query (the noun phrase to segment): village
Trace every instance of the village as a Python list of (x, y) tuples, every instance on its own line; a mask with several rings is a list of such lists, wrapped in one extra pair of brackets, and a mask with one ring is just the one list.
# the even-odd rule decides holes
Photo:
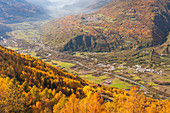
[(141, 68), (143, 67), (139, 65), (131, 66), (133, 67), (127, 66), (125, 66), (121, 64), (122, 65), (116, 65), (116, 64), (115, 62), (113, 67), (111, 64), (109, 64), (105, 65), (101, 63), (100, 63), (98, 64), (97, 65), (97, 66), (105, 68), (104, 70), (107, 71), (112, 71), (116, 70), (116, 66), (119, 67), (119, 66), (122, 67), (121, 71), (123, 71), (123, 68), (126, 69), (134, 70), (135, 71), (134, 74), (136, 74), (140, 72), (143, 73), (148, 72), (157, 74), (161, 75), (164, 73), (161, 71), (156, 71), (155, 69), (151, 69)]

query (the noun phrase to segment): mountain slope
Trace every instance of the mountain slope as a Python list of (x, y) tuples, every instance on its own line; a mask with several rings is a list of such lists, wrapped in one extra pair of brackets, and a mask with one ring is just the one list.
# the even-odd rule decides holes
[(161, 100), (153, 99), (146, 97), (142, 94), (137, 93), (138, 90), (134, 87), (130, 92), (110, 87), (103, 86), (91, 83), (80, 78), (74, 75), (68, 73), (60, 69), (47, 64), (40, 60), (33, 58), (28, 55), (21, 55), (9, 49), (0, 46), (0, 108), (0, 112), (45, 112), (49, 113), (53, 111), (55, 113), (67, 113), (73, 110), (77, 113), (94, 112), (98, 113), (105, 112), (103, 113), (119, 112), (123, 113), (132, 111), (139, 112), (147, 113), (150, 111), (154, 111), (158, 113), (168, 112), (169, 108), (170, 102), (169, 100)]
[(42, 31), (44, 32), (44, 36), (43, 40), (46, 44), (50, 45), (58, 50), (63, 51), (112, 51), (117, 49), (121, 50), (125, 49), (140, 48), (153, 46), (161, 44), (165, 42), (167, 38), (168, 34), (170, 30), (169, 23), (170, 19), (169, 14), (169, 10), (168, 1), (166, 0), (158, 1), (160, 0), (114, 0), (114, 1), (95, 12), (90, 14), (86, 14), (82, 15), (70, 16), (52, 21), (48, 23), (43, 26)]
[(25, 0), (0, 0), (0, 22), (5, 23), (21, 22), (27, 19), (27, 20), (30, 19), (36, 19), (45, 18), (45, 14), (43, 13), (43, 9), (39, 7), (32, 5), (34, 4), (29, 3)]
[[(170, 18), (168, 6), (168, 1), (166, 0), (142, 0), (125, 0), (125, 2), (119, 2), (119, 0), (116, 0), (111, 3), (107, 5), (98, 11), (100, 13), (105, 14), (108, 16), (116, 18), (123, 22), (118, 23), (120, 24), (118, 29), (126, 29), (126, 24), (130, 24), (127, 26), (130, 26), (133, 31), (134, 35), (136, 34), (137, 35), (133, 37), (140, 38), (140, 37), (148, 38), (141, 35), (140, 34), (140, 33), (145, 32), (141, 30), (150, 30), (150, 34), (152, 43), (154, 45), (160, 44), (165, 42), (166, 38), (166, 36), (168, 36), (170, 29), (169, 25), (170, 23)], [(116, 11), (120, 11), (118, 15)], [(124, 32), (121, 30), (119, 30), (119, 32)], [(117, 4), (116, 7), (113, 5)], [(131, 19), (131, 21), (127, 20), (130, 19)], [(135, 21), (137, 24), (134, 24)], [(123, 6), (127, 5), (126, 6), (126, 7)], [(104, 13), (107, 12), (109, 13)], [(134, 22), (130, 22), (133, 21), (134, 21)]]
[[(43, 62), (43, 61), (33, 58), (28, 55), (24, 56), (24, 55), (17, 54), (17, 53), (13, 51), (0, 46), (0, 74), (6, 75), (11, 78), (15, 78), (22, 83), (26, 81), (26, 82), (30, 83), (31, 86), (35, 85), (38, 87), (42, 86), (43, 88), (47, 87), (48, 88), (53, 88), (62, 84), (63, 85), (66, 87), (68, 86), (68, 82), (67, 84), (66, 81), (72, 81), (73, 87), (71, 88), (79, 86), (81, 87), (85, 85), (86, 85), (85, 81), (80, 78), (76, 76), (63, 71), (63, 70), (60, 69), (52, 66)], [(49, 80), (56, 80), (54, 83), (54, 81), (52, 82)], [(77, 86), (74, 86), (74, 80), (76, 85), (77, 83)], [(44, 78), (44, 80), (43, 81), (40, 79)], [(62, 83), (59, 82), (63, 81), (62, 82)], [(39, 83), (41, 84), (38, 84)]]

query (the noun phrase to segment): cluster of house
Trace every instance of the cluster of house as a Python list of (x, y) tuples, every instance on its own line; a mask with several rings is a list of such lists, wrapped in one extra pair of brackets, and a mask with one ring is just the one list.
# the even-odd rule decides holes
[[(161, 75), (164, 73), (161, 71), (157, 71), (154, 69), (147, 69), (143, 68), (139, 65), (132, 66), (132, 68), (128, 66), (123, 66), (121, 63), (120, 67), (128, 69), (131, 69), (135, 71), (134, 73), (137, 74), (135, 73), (142, 72), (146, 72), (155, 73)], [(106, 68), (105, 71), (111, 71), (115, 70), (115, 67), (110, 64), (105, 65), (105, 64), (100, 63), (96, 65), (100, 67)], [(123, 71), (122, 69), (121, 71)]]
[(97, 61), (97, 59), (95, 58), (90, 58), (92, 59), (90, 60)]
[(105, 65), (100, 63), (98, 64), (96, 64), (100, 67), (109, 68), (104, 70), (108, 71), (112, 71), (115, 70), (115, 67), (109, 64)]
[(136, 65), (131, 67), (134, 68), (132, 69), (136, 71), (134, 73), (142, 72), (146, 72), (155, 73), (161, 75), (163, 74), (162, 71), (157, 71), (153, 69), (147, 69), (140, 67), (142, 66)]
[(3, 36), (0, 36), (0, 40), (3, 40)]
[(3, 46), (9, 43), (10, 42), (6, 42), (8, 41), (2, 36), (0, 38), (0, 45), (4, 45)]
[(87, 24), (89, 22), (98, 22), (99, 21), (98, 17), (97, 20), (95, 16), (93, 16), (86, 18), (82, 17), (83, 21), (88, 22), (84, 24)]
[(18, 53), (30, 53), (31, 51), (31, 49), (27, 49), (29, 50), (19, 50)]
[(107, 84), (111, 84), (112, 82), (112, 80), (106, 80), (105, 83)]

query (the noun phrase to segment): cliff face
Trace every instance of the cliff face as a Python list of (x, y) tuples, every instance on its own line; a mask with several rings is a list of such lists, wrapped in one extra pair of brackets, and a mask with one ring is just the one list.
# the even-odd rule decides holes
[[(169, 10), (169, 1), (167, 0), (114, 0), (114, 1), (103, 7), (97, 11), (93, 13), (73, 16), (67, 16), (67, 17), (55, 20), (48, 23), (42, 28), (44, 35), (43, 41), (47, 44), (51, 44), (51, 46), (57, 45), (56, 48), (60, 50), (69, 51), (69, 50), (74, 51), (112, 51), (116, 49), (125, 49), (140, 48), (154, 46), (164, 43), (167, 39), (168, 34), (170, 30), (169, 23), (170, 19)], [(84, 39), (79, 37), (90, 37), (96, 40), (87, 42), (82, 40)], [(51, 39), (54, 42), (50, 42)], [(93, 44), (90, 43), (93, 42)]]
[[(97, 39), (96, 41), (96, 38), (91, 36), (84, 36), (80, 35), (82, 36), (78, 36), (73, 39), (72, 39), (65, 45), (63, 49), (60, 50), (67, 51), (97, 51), (95, 52), (100, 51), (110, 51), (110, 48), (108, 43), (104, 41), (106, 40), (102, 39)], [(102, 41), (99, 41), (100, 40)]]
[(152, 36), (153, 40), (152, 43), (154, 47), (154, 45), (163, 44), (167, 39), (167, 37), (169, 33), (170, 29), (170, 19), (169, 15), (166, 14), (168, 13), (161, 13), (163, 14), (159, 14), (155, 16), (153, 21), (155, 26), (152, 28)]
[(80, 35), (82, 36), (78, 36), (73, 39), (72, 39), (64, 46), (63, 50), (66, 51), (85, 51), (92, 50), (94, 47), (95, 49), (96, 43), (94, 43), (94, 40), (96, 40), (92, 37), (88, 36), (84, 36)]

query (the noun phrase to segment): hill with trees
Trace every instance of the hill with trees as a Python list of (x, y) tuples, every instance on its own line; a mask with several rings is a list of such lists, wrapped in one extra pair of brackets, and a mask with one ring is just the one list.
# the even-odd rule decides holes
[(6, 113), (11, 112), (22, 112), (31, 113), (29, 112), (37, 113), (41, 112), (48, 113), (69, 113), (67, 112), (76, 113), (90, 113), (94, 112), (99, 113), (103, 112), (106, 113), (117, 112), (126, 113), (130, 112), (157, 113), (168, 113), (170, 106), (170, 100), (162, 100), (154, 99), (147, 97), (141, 93), (138, 92), (137, 87), (133, 87), (131, 91), (127, 91), (119, 89), (113, 87), (109, 87), (103, 86), (99, 84), (95, 84), (80, 78), (56, 67), (54, 67), (38, 59), (31, 57), (28, 55), (22, 55), (17, 53), (12, 50), (0, 46), (0, 108), (0, 112)]
[(167, 0), (115, 0), (110, 3), (97, 11), (90, 14), (82, 14), (73, 16), (73, 15), (68, 16), (59, 19), (53, 20), (46, 24), (42, 27), (42, 31), (44, 34), (44, 38), (42, 39), (45, 44), (50, 45), (54, 48), (61, 51), (105, 51), (122, 50), (150, 47), (165, 43), (170, 30), (169, 23), (170, 18), (169, 15), (169, 1)]

